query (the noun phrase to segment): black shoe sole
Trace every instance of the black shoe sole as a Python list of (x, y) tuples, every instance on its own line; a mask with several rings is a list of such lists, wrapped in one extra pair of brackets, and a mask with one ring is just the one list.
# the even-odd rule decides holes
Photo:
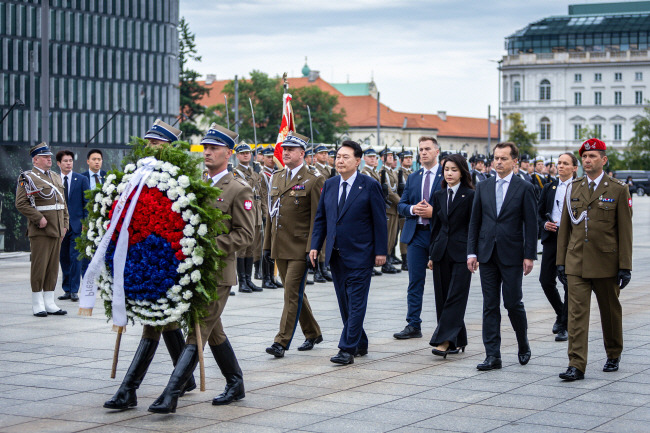
[(279, 354), (273, 350), (269, 348), (267, 348), (266, 351), (266, 353), (272, 355), (277, 358), (281, 358), (284, 357), (284, 354)]
[(333, 358), (330, 359), (331, 362), (335, 364), (342, 365), (349, 365), (354, 363), (354, 358), (353, 356), (349, 362), (342, 362), (338, 360), (333, 360)]
[(49, 315), (44, 311), (42, 312), (32, 314), (36, 317), (46, 317)]
[(477, 370), (482, 371), (489, 371), (502, 368), (502, 365), (496, 365), (494, 366), (489, 366), (481, 367), (477, 366)]
[(560, 379), (571, 382), (569, 381), (583, 380), (584, 378), (584, 376), (578, 377), (570, 377), (564, 376), (561, 374), (559, 375)]
[(106, 402), (103, 406), (104, 408), (114, 410), (127, 410), (133, 408), (137, 406), (137, 403), (133, 403), (123, 406), (117, 406), (107, 405)]
[(316, 344), (323, 342), (323, 340), (322, 336), (318, 336), (312, 345), (308, 347), (303, 347), (302, 345), (296, 349), (299, 351), (305, 351), (312, 350)]
[(170, 410), (162, 409), (154, 409), (150, 408), (149, 407), (148, 412), (160, 414), (167, 414), (174, 413), (176, 412), (176, 408)]
[(243, 395), (235, 397), (233, 399), (226, 401), (217, 401), (213, 399), (212, 401), (212, 405), (216, 406), (227, 405), (233, 402), (235, 402), (241, 400), (245, 398), (245, 394), (243, 394)]
[(49, 312), (47, 312), (47, 315), (58, 315), (56, 316), (63, 315), (67, 315), (67, 311), (63, 310), (59, 310), (59, 311), (51, 313)]
[(393, 336), (395, 339), (402, 340), (414, 338), (422, 338), (422, 334), (420, 333), (421, 334), (416, 334), (402, 335), (394, 334)]

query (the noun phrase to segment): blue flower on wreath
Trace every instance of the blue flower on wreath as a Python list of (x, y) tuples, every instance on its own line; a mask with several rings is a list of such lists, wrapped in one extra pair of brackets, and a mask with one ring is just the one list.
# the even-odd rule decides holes
[[(130, 246), (128, 250), (124, 273), (124, 287), (126, 299), (153, 301), (166, 297), (166, 291), (175, 284), (178, 278), (177, 268), (180, 262), (176, 257), (170, 243), (163, 238), (152, 234), (143, 241)], [(113, 274), (113, 259), (115, 251), (115, 242), (111, 242), (106, 252), (105, 259), (112, 276)]]

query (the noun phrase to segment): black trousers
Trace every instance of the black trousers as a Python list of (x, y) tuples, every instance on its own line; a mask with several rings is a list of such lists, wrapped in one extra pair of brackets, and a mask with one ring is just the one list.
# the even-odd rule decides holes
[(442, 261), (433, 263), (434, 292), (435, 296), (437, 323), (437, 327), (430, 341), (430, 345), (437, 346), (445, 341), (450, 341), (450, 349), (467, 346), (467, 334), (464, 319), (469, 293), (472, 273), (468, 270), (466, 262), (458, 263), (451, 261), (449, 255), (445, 252)]
[(527, 319), (522, 297), (523, 259), (521, 264), (514, 266), (506, 266), (499, 259), (495, 251), (488, 261), (480, 264), (480, 275), (483, 297), (483, 317), (482, 334), (487, 356), (501, 357), (500, 348), (501, 341), (500, 330), (501, 317), (500, 306), (501, 292), (503, 295), (503, 301), (516, 336), (520, 348), (524, 348), (527, 344)]
[(564, 291), (564, 295), (563, 300), (558, 290), (556, 281), (557, 277), (556, 257), (557, 253), (557, 234), (552, 234), (543, 245), (542, 257), (539, 280), (542, 288), (548, 300), (555, 312), (562, 325), (564, 330), (567, 330), (568, 316), (568, 287), (563, 285)]

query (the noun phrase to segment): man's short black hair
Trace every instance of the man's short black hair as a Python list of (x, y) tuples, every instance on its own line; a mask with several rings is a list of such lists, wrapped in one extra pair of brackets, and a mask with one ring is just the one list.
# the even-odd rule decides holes
[(72, 151), (65, 149), (67, 150), (62, 150), (57, 153), (56, 156), (56, 160), (57, 162), (61, 162), (64, 156), (71, 156), (74, 162), (74, 154)]
[(342, 142), (341, 147), (348, 147), (352, 149), (353, 149), (355, 159), (356, 158), (362, 158), (363, 154), (362, 148), (361, 148), (360, 144), (354, 141), (350, 140), (346, 140)]
[(99, 149), (92, 149), (88, 152), (87, 157), (87, 159), (90, 159), (91, 155), (97, 153), (103, 158), (103, 154), (101, 150)]

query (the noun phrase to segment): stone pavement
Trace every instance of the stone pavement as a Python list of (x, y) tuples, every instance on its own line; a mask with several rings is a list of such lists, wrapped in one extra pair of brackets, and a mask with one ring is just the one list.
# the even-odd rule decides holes
[(354, 365), (342, 367), (330, 363), (328, 358), (336, 353), (341, 323), (332, 284), (309, 285), (307, 293), (326, 340), (309, 353), (295, 351), (304, 338), (298, 330), (292, 348), (283, 359), (275, 359), (263, 352), (276, 334), (282, 303), (282, 290), (271, 290), (229, 298), (223, 320), (244, 372), (247, 398), (230, 406), (212, 407), (209, 401), (223, 390), (224, 381), (208, 350), (206, 357), (207, 392), (193, 391), (180, 400), (176, 415), (154, 415), (146, 409), (164, 388), (173, 366), (162, 343), (139, 392), (139, 407), (123, 412), (106, 411), (101, 405), (115, 392), (139, 342), (140, 326), (130, 327), (123, 338), (116, 380), (109, 379), (115, 337), (99, 305), (92, 318), (76, 316), (77, 305), (65, 300), (58, 303), (70, 313), (64, 317), (35, 318), (31, 313), (27, 254), (0, 259), (0, 277), (3, 301), (0, 305), (0, 432), (100, 432), (203, 431), (408, 432), (645, 432), (650, 431), (650, 302), (646, 292), (650, 275), (650, 197), (635, 198), (635, 239), (633, 281), (622, 293), (625, 345), (620, 372), (603, 374), (604, 354), (595, 298), (592, 307), (589, 363), (584, 382), (564, 383), (556, 376), (567, 367), (566, 343), (556, 343), (550, 331), (555, 317), (538, 283), (539, 261), (532, 274), (524, 278), (524, 293), (533, 358), (527, 366), (518, 365), (514, 335), (503, 310), (503, 370), (479, 373), (474, 366), (485, 358), (481, 338), (482, 299), (478, 275), (473, 278), (466, 318), (469, 336), (467, 352), (444, 359), (432, 356), (428, 340), (436, 326), (431, 274), (425, 290), (423, 338), (397, 342), (391, 335), (404, 327), (406, 274), (373, 278), (365, 326), (370, 339), (369, 356), (355, 359)]

